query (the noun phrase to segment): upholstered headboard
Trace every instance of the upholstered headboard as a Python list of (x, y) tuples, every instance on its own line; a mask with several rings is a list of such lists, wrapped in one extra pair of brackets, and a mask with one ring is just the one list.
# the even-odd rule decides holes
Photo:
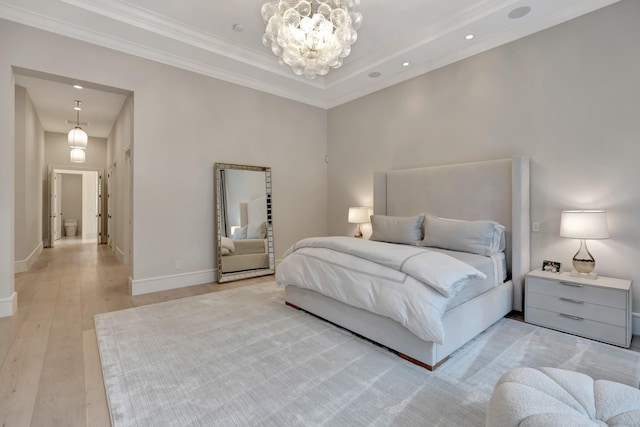
[(403, 216), (411, 216), (421, 213), (430, 213), (441, 217), (468, 220), (494, 220), (505, 226), (507, 231), (507, 267), (511, 275), (514, 287), (514, 310), (522, 310), (522, 295), (524, 276), (529, 270), (530, 250), (529, 159), (523, 156), (516, 156), (511, 159), (506, 159), (380, 172), (374, 174), (374, 213), (382, 215)]
[(240, 203), (240, 220), (242, 226), (249, 224), (258, 224), (267, 221), (266, 196), (262, 196), (245, 203)]

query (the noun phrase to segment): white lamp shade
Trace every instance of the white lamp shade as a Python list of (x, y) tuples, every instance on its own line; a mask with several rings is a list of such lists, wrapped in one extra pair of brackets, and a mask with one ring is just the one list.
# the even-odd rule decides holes
[(369, 207), (350, 207), (348, 214), (348, 223), (362, 224), (367, 223), (370, 221)]
[(73, 148), (77, 148), (84, 149), (87, 147), (88, 141), (88, 136), (85, 131), (83, 131), (80, 127), (76, 127), (68, 132), (68, 145)]
[(73, 163), (85, 163), (85, 152), (83, 149), (77, 148), (73, 148), (70, 153), (70, 161)]
[(563, 211), (561, 215), (560, 236), (563, 237), (581, 239), (604, 239), (609, 238), (609, 234), (606, 211), (596, 210), (590, 210), (588, 211)]

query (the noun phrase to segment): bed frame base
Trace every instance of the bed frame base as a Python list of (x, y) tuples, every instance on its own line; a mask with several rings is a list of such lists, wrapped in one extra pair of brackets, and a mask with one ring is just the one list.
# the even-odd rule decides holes
[[(396, 351), (390, 348), (385, 347), (390, 351), (394, 353), (399, 357), (414, 364), (426, 369), (430, 371), (434, 371), (438, 367), (449, 359), (449, 356), (447, 356), (439, 362), (433, 366), (416, 359), (401, 352)], [(294, 304), (290, 303), (289, 301), (285, 301), (285, 304), (297, 310), (305, 312), (334, 325), (341, 328), (346, 329), (342, 326), (316, 315), (313, 313), (303, 309)], [(355, 335), (361, 338), (365, 339), (374, 343), (374, 344), (382, 346), (382, 344), (372, 341), (366, 337), (356, 333), (352, 331), (351, 332)]]
[(397, 354), (404, 359), (430, 370), (434, 370), (448, 359), (453, 352), (500, 319), (512, 311), (513, 283), (509, 281), (478, 297), (447, 312), (442, 319), (445, 332), (445, 339), (442, 345), (420, 339), (399, 323), (392, 319), (378, 315), (362, 309), (348, 305), (310, 290), (291, 285), (285, 287), (285, 303), (298, 310), (302, 310), (386, 348)]
[(398, 352), (396, 353), (399, 357), (419, 366), (424, 368), (430, 371), (434, 371), (436, 369), (442, 364), (446, 362), (449, 358), (449, 356), (447, 356), (439, 362), (434, 366), (429, 365), (411, 357), (402, 353)]

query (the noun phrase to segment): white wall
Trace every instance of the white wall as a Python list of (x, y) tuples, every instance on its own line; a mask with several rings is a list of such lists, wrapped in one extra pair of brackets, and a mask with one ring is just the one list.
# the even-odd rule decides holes
[(15, 227), (15, 251), (16, 271), (25, 271), (35, 260), (42, 249), (42, 222), (43, 202), (42, 193), (44, 176), (44, 131), (30, 97), (25, 88), (17, 86), (15, 92), (15, 106), (16, 110), (15, 131), (15, 214), (14, 221)]
[[(4, 156), (13, 157), (14, 110), (12, 65), (20, 67), (97, 83), (130, 91), (134, 94), (133, 113), (133, 282), (144, 283), (147, 289), (159, 289), (168, 284), (183, 285), (194, 279), (214, 277), (213, 196), (213, 163), (220, 162), (266, 165), (272, 167), (275, 248), (277, 259), (295, 241), (307, 235), (326, 235), (326, 146), (327, 124), (326, 111), (271, 95), (52, 34), (7, 21), (0, 21), (0, 159), (0, 178), (6, 177)], [(0, 239), (0, 300), (13, 294), (13, 280), (8, 259), (12, 261), (12, 213), (0, 211), (0, 233), (9, 237), (9, 246)], [(0, 179), (0, 206), (13, 207), (13, 164), (8, 164), (10, 180)], [(174, 261), (179, 259), (183, 266), (179, 272), (174, 267)]]
[(110, 195), (111, 211), (112, 217), (110, 223), (111, 227), (109, 233), (113, 248), (123, 262), (130, 263), (129, 257), (130, 233), (126, 226), (131, 212), (126, 210), (127, 203), (125, 199), (129, 198), (130, 190), (126, 188), (126, 171), (125, 150), (131, 150), (133, 142), (134, 109), (133, 96), (129, 96), (124, 103), (108, 138), (108, 159), (107, 163), (111, 177), (110, 182), (112, 188), (108, 189)]
[(82, 211), (83, 197), (82, 184), (83, 178), (82, 174), (67, 174), (61, 173), (61, 194), (62, 236), (72, 237), (74, 236), (67, 236), (65, 227), (65, 221), (68, 219), (76, 219), (78, 226), (75, 236), (80, 236), (82, 232)]
[(635, 265), (640, 256), (640, 200), (638, 162), (640, 155), (640, 62), (637, 43), (640, 39), (640, 1), (626, 0), (558, 26), (418, 77), (390, 88), (330, 110), (328, 143), (329, 165), (329, 234), (350, 235), (354, 228), (346, 222), (348, 206), (372, 205), (372, 171), (511, 157), (517, 153), (531, 157), (531, 221), (541, 222), (541, 232), (532, 234), (532, 266), (540, 266), (543, 259), (560, 260), (567, 271), (580, 243), (558, 237), (560, 213), (564, 209), (606, 209), (609, 213), (611, 239), (588, 242), (600, 274), (633, 279), (635, 284), (634, 311), (640, 311), (640, 272)]

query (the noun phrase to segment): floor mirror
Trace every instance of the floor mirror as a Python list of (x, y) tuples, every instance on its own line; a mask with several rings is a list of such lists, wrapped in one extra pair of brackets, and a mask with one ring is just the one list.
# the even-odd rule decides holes
[(272, 218), (271, 186), (271, 171), (269, 167), (219, 163), (215, 163), (214, 170), (216, 254), (219, 283), (273, 274), (275, 270)]

